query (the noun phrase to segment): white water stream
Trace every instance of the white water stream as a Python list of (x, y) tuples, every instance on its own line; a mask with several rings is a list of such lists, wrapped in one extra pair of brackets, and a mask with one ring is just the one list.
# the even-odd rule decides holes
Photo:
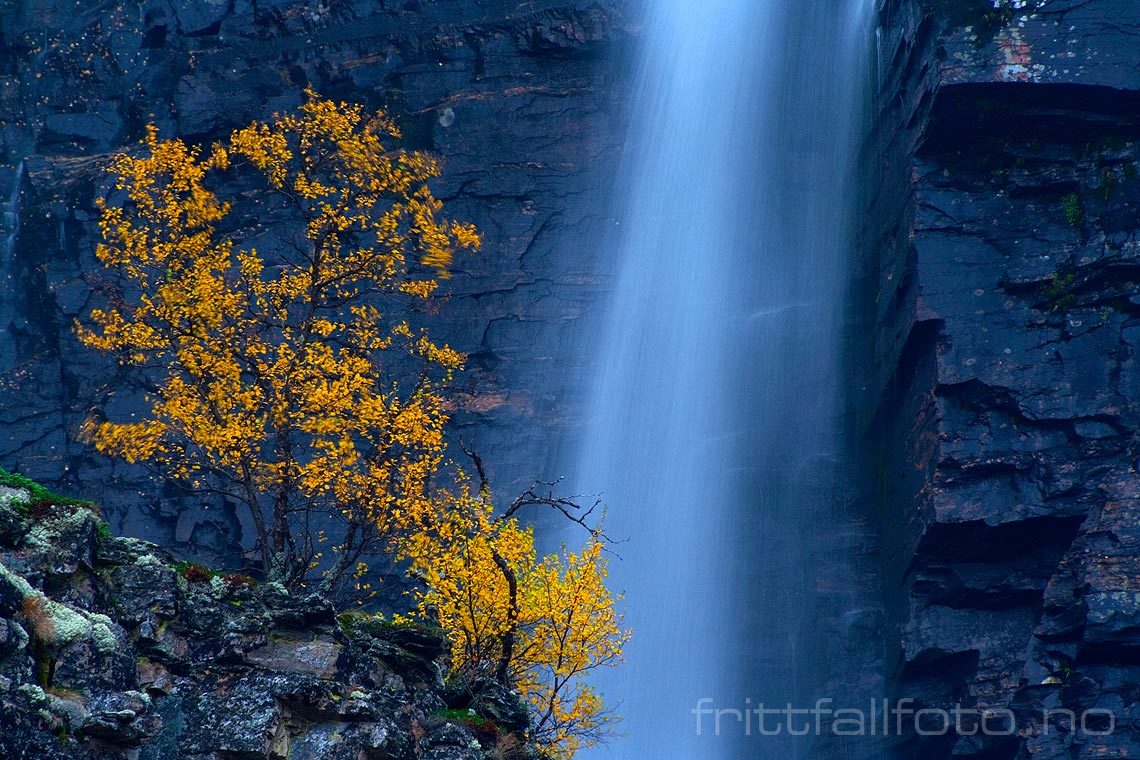
[(599, 683), (623, 717), (622, 736), (587, 754), (591, 760), (730, 760), (805, 757), (811, 739), (742, 737), (743, 728), (727, 719), (718, 738), (707, 714), (698, 735), (697, 706), (744, 709), (748, 703), (797, 703), (812, 696), (813, 682), (828, 666), (813, 660), (812, 534), (831, 506), (818, 504), (830, 467), (842, 457), (840, 431), (844, 300), (852, 251), (853, 192), (871, 3), (862, 0), (648, 0), (620, 198), (624, 201), (615, 285), (602, 338), (586, 442), (574, 481), (585, 491), (602, 493), (609, 508), (607, 533), (631, 538), (612, 565), (614, 587), (626, 593), (627, 622), (636, 630), (625, 667)]

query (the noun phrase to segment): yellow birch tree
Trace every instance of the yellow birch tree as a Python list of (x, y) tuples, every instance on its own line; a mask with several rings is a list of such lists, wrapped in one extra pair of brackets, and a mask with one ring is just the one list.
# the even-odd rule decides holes
[[(315, 512), (332, 517), (343, 525), (325, 581), (335, 581), (385, 539), (391, 517), (423, 507), (426, 485), (441, 463), (446, 415), (438, 389), (463, 362), (463, 356), (410, 325), (404, 316), (433, 295), (457, 248), (478, 249), (480, 239), (472, 226), (445, 220), (426, 182), (439, 175), (439, 163), (429, 155), (395, 148), (400, 132), (384, 114), (366, 114), (360, 106), (323, 99), (310, 91), (298, 111), (248, 125), (206, 151), (148, 130), (140, 150), (115, 156), (110, 168), (123, 203), (102, 202), (100, 260), (121, 275), (125, 285), (111, 307), (92, 311), (92, 326), (79, 327), (80, 340), (150, 374), (156, 383), (142, 421), (92, 419), (85, 430), (100, 451), (151, 464), (189, 489), (222, 492), (244, 505), (257, 529), (257, 551), (266, 577), (291, 585), (303, 584), (322, 550), (307, 527)], [(273, 200), (299, 232), (274, 241), (272, 254), (239, 244), (218, 229), (234, 206), (215, 189), (232, 185), (240, 172), (254, 176), (263, 198)], [(411, 360), (418, 369), (396, 373)]]
[[(451, 676), (475, 684), (490, 676), (518, 689), (532, 714), (531, 739), (553, 759), (568, 760), (581, 748), (594, 746), (609, 736), (616, 720), (588, 679), (595, 670), (619, 665), (631, 632), (625, 629), (607, 585), (606, 539), (599, 527), (588, 527), (585, 515), (572, 514), (581, 507), (570, 500), (538, 494), (533, 488), (497, 515), (479, 458), (475, 459), (483, 483), (476, 493), (461, 475), (458, 489), (438, 494), (432, 511), (421, 513), (417, 529), (406, 531), (397, 551), (424, 585), (418, 593), (418, 614), (437, 618), (451, 640)], [(533, 529), (520, 523), (518, 513), (530, 506), (552, 507), (591, 531), (584, 548), (537, 557)]]
[[(148, 464), (189, 489), (221, 493), (245, 506), (256, 529), (256, 550), (265, 577), (294, 587), (306, 584), (322, 550), (310, 522), (317, 513), (342, 524), (321, 589), (354, 570), (371, 549), (389, 549), (419, 578), (418, 615), (436, 615), (450, 639), (452, 675), (473, 681), (489, 676), (518, 689), (531, 710), (533, 741), (558, 760), (601, 740), (614, 720), (586, 679), (591, 671), (618, 664), (628, 636), (606, 584), (605, 537), (594, 527), (583, 550), (538, 557), (532, 531), (517, 519), (520, 509), (547, 505), (589, 528), (573, 503), (529, 492), (497, 515), (477, 456), (482, 486), (474, 493), (461, 474), (455, 486), (442, 488), (446, 415), (442, 388), (465, 361), (461, 354), (412, 325), (408, 315), (432, 299), (457, 250), (480, 247), (474, 227), (445, 219), (427, 184), (440, 171), (430, 155), (395, 148), (400, 133), (384, 114), (367, 114), (358, 106), (325, 100), (312, 91), (297, 111), (244, 127), (206, 151), (149, 130), (138, 150), (116, 156), (109, 167), (122, 201), (102, 201), (100, 260), (121, 276), (122, 288), (78, 330), (80, 339), (149, 377), (153, 385), (140, 420), (114, 420), (95, 413), (84, 429), (99, 451)], [(294, 238), (279, 231), (268, 251), (241, 244), (224, 231), (236, 202), (220, 192), (254, 177), (257, 198), (273, 198)]]

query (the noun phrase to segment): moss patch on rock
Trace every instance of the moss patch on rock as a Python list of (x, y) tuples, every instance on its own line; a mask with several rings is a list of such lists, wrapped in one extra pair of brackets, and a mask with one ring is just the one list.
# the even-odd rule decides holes
[(18, 473), (12, 473), (0, 467), (0, 504), (11, 505), (32, 516), (48, 511), (53, 507), (64, 508), (81, 508), (94, 512), (98, 512), (92, 501), (63, 496), (50, 490), (33, 480)]

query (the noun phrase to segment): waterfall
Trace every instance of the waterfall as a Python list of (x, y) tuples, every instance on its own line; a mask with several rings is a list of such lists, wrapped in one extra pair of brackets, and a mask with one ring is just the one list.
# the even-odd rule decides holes
[(814, 557), (823, 545), (815, 533), (834, 519), (841, 460), (843, 302), (853, 244), (854, 177), (872, 5), (868, 0), (647, 0), (627, 153), (618, 185), (624, 209), (617, 242), (615, 284), (598, 350), (598, 369), (575, 480), (582, 490), (602, 493), (609, 508), (606, 533), (630, 539), (617, 547), (611, 575), (634, 633), (624, 668), (598, 681), (604, 696), (624, 718), (620, 736), (587, 757), (632, 760), (729, 760), (807, 757), (812, 738), (759, 737), (730, 714), (722, 715), (719, 736), (714, 716), (697, 711), (810, 703), (830, 664), (816, 662)]
[(20, 203), (24, 170), (24, 164), (22, 160), (14, 169), (11, 188), (0, 213), (0, 234), (3, 240), (3, 244), (0, 248), (0, 258), (6, 268), (14, 253), (20, 225)]

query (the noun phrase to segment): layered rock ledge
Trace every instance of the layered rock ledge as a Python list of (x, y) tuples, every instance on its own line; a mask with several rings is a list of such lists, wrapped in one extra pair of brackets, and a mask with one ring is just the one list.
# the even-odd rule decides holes
[[(922, 705), (1012, 711), (1018, 722), (1010, 735), (911, 736), (905, 756), (1034, 760), (1140, 756), (1140, 561), (1140, 358), (1135, 350), (1140, 316), (1140, 70), (1136, 64), (1140, 6), (1128, 0), (887, 0), (880, 3), (877, 121), (871, 153), (874, 190), (866, 231), (868, 315), (875, 336), (868, 373), (878, 409), (874, 458), (890, 636), (885, 637), (896, 695), (917, 698)], [(1099, 716), (1083, 729), (1063, 711)]]
[(92, 507), (30, 488), (0, 486), (0, 756), (12, 760), (122, 758), (132, 760), (244, 760), (286, 758), (293, 760), (496, 760), (538, 758), (524, 743), (528, 715), (515, 694), (481, 688), (479, 698), (444, 681), (445, 642), (440, 630), (393, 624), (365, 613), (338, 614), (324, 598), (291, 594), (279, 586), (176, 561), (153, 543), (111, 535)]

